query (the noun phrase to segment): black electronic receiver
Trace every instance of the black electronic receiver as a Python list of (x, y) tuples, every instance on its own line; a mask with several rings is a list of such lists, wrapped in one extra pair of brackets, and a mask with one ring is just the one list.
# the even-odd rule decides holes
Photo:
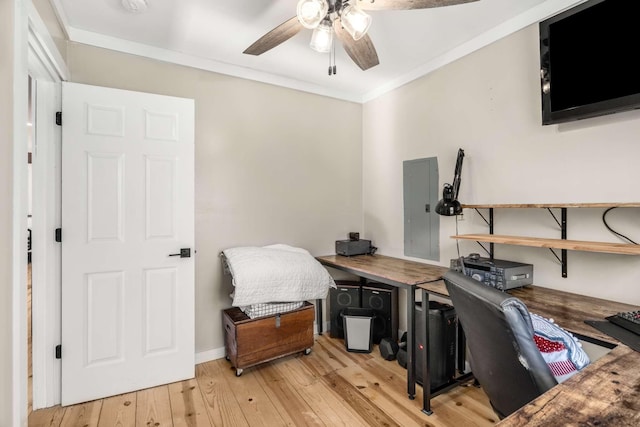
[(615, 324), (640, 336), (640, 310), (635, 310), (637, 311), (621, 312), (611, 316), (606, 317), (606, 319)]
[(495, 288), (502, 291), (518, 287), (529, 285), (533, 284), (533, 265), (506, 260), (494, 259), (480, 257), (476, 252), (466, 257), (461, 257), (450, 261), (450, 269), (458, 271), (484, 284)]
[(372, 255), (376, 252), (377, 248), (372, 245), (371, 240), (357, 239), (359, 240), (337, 240), (335, 243), (335, 248), (336, 254), (346, 256), (352, 256), (361, 255), (365, 254)]

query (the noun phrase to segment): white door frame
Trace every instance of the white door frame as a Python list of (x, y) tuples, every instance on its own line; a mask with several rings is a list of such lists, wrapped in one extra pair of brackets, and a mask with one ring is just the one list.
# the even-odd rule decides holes
[[(54, 229), (60, 226), (60, 175), (61, 131), (55, 124), (55, 112), (61, 109), (61, 81), (68, 80), (69, 72), (64, 61), (33, 4), (29, 1), (27, 7), (28, 18), (27, 49), (28, 72), (37, 86), (37, 118), (34, 130), (38, 144), (34, 146), (33, 163), (33, 201), (34, 205), (32, 251), (32, 275), (33, 279), (32, 296), (33, 410), (60, 404), (60, 361), (55, 358), (54, 348), (60, 341), (60, 246), (53, 241)], [(24, 173), (26, 162), (16, 162), (16, 173)], [(26, 331), (26, 316), (22, 316), (20, 328)], [(24, 182), (20, 194), (26, 194)], [(20, 395), (26, 398), (26, 388)], [(26, 211), (22, 205), (20, 211)]]
[(12, 99), (13, 105), (12, 154), (13, 172), (12, 203), (13, 211), (11, 220), (12, 224), (11, 295), (12, 310), (10, 323), (12, 328), (11, 337), (10, 355), (12, 370), (11, 382), (12, 396), (5, 396), (10, 399), (10, 414), (1, 414), (0, 419), (4, 422), (10, 421), (13, 426), (27, 426), (27, 349), (26, 282), (27, 261), (24, 255), (27, 251), (27, 163), (24, 158), (27, 154), (27, 134), (26, 129), (28, 98), (28, 73), (27, 58), (28, 44), (27, 40), (28, 28), (27, 12), (22, 1), (13, 0), (13, 56), (10, 60), (12, 64), (13, 90)]

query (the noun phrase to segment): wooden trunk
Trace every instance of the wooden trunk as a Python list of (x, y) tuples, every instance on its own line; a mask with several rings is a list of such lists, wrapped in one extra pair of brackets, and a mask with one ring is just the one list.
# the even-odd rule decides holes
[(253, 319), (249, 317), (236, 306), (223, 311), (223, 321), (225, 333), (225, 348), (227, 358), (237, 370), (236, 375), (240, 375), (243, 369), (257, 364), (302, 351), (308, 354), (314, 343), (313, 324), (315, 315), (313, 303), (305, 302), (301, 308), (285, 313)]

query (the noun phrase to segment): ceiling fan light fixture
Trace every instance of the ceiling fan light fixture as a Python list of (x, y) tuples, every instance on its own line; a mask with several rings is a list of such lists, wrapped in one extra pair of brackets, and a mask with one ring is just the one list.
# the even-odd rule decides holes
[(317, 27), (327, 14), (329, 6), (327, 0), (300, 0), (297, 5), (297, 17), (300, 23), (305, 27), (309, 29), (313, 29)]
[(366, 34), (372, 22), (371, 16), (360, 9), (347, 3), (343, 8), (341, 12), (341, 20), (343, 28), (350, 34), (354, 40), (358, 40)]
[(333, 29), (330, 21), (325, 19), (314, 29), (311, 40), (310, 45), (311, 48), (318, 52), (325, 53), (329, 52), (331, 48), (333, 40)]

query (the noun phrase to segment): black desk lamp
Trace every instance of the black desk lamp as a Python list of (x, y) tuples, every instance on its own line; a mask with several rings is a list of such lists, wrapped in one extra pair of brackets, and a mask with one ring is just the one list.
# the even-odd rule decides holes
[(461, 180), (461, 171), (464, 155), (463, 149), (459, 149), (458, 152), (454, 175), (453, 184), (445, 183), (443, 187), (443, 197), (437, 204), (435, 210), (439, 215), (450, 216), (458, 215), (462, 213), (462, 207), (457, 198)]

